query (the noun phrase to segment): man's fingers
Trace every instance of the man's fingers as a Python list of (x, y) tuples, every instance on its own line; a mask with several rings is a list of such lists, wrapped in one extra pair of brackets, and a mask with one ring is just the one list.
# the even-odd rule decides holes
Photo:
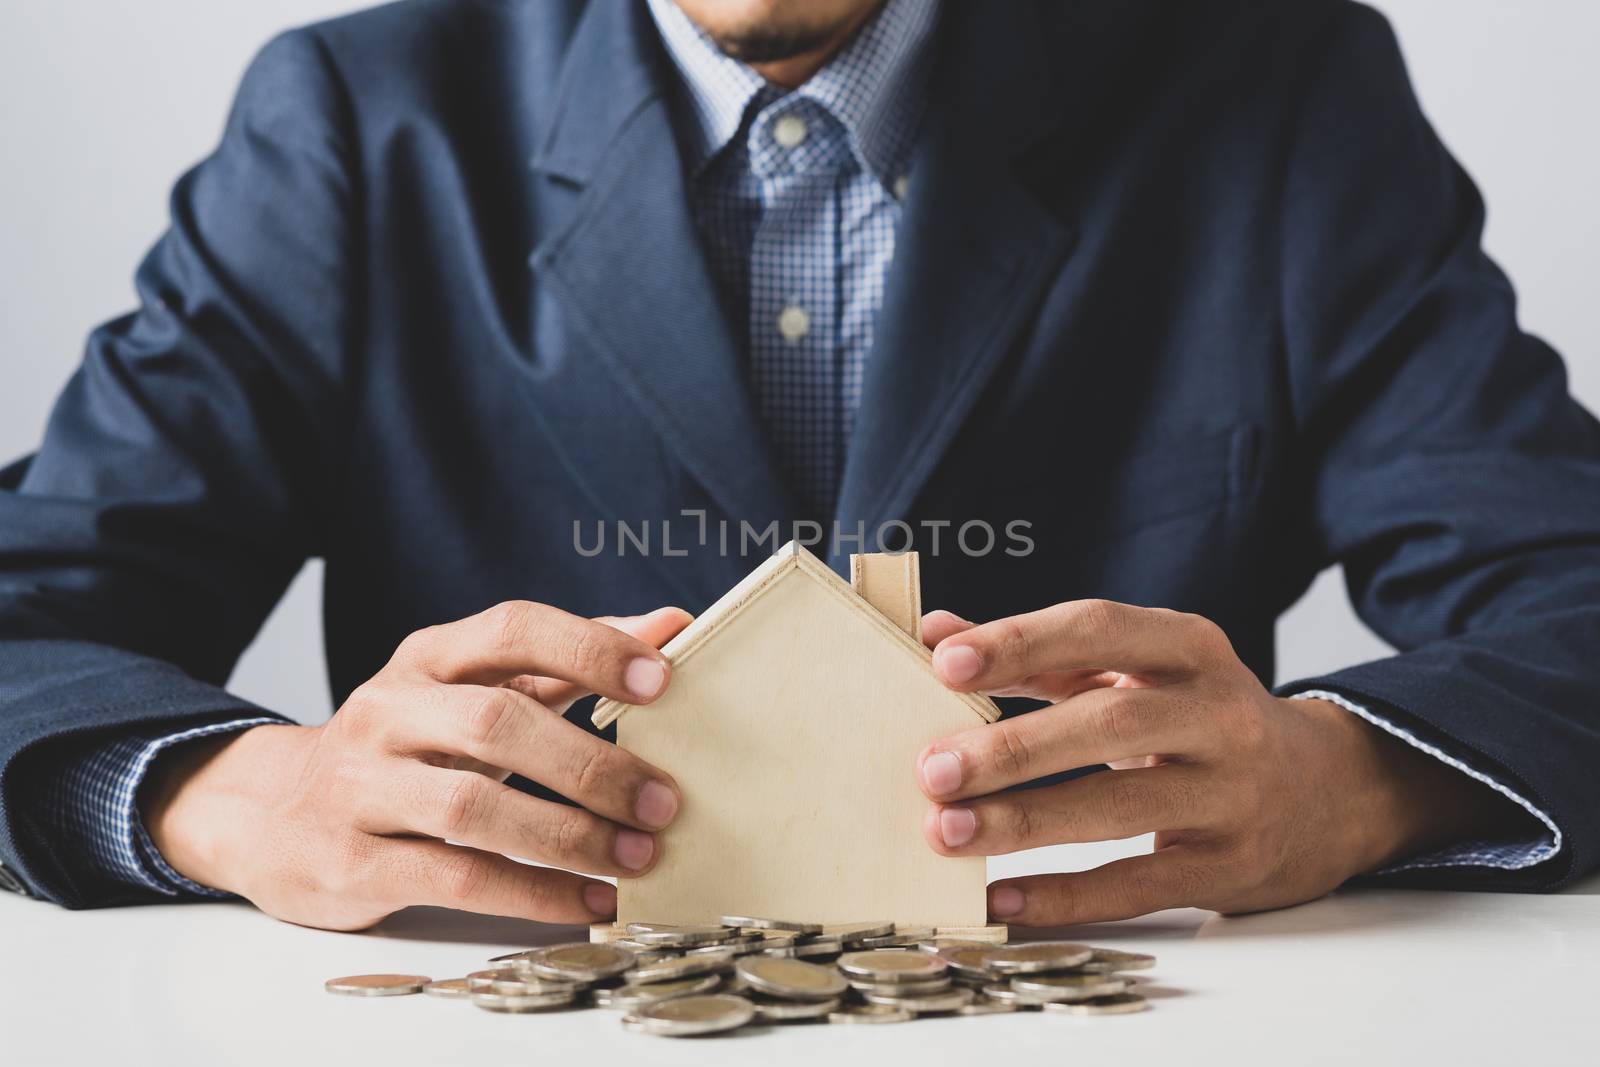
[(415, 632), (402, 643), (395, 658), (436, 680), (449, 683), (496, 685), (522, 675), (546, 676), (574, 683), (583, 690), (632, 703), (649, 702), (665, 689), (671, 666), (656, 648), (616, 628), (541, 604), (512, 600), (460, 621)]
[(557, 870), (520, 864), (501, 855), (437, 841), (392, 839), (379, 854), (385, 893), (396, 908), (419, 904), (554, 923), (589, 923), (608, 918), (615, 913), (616, 890), (610, 884)]
[[(597, 617), (594, 621), (617, 629), (658, 649), (662, 647), (692, 621), (693, 616), (680, 608), (665, 607), (641, 616), (619, 617)], [(503, 685), (524, 693), (557, 713), (565, 713), (572, 703), (591, 692), (580, 684), (555, 678), (532, 675), (520, 675), (506, 681)]]
[(1098, 599), (1062, 603), (1042, 610), (985, 623), (944, 639), (934, 651), (933, 664), (943, 683), (958, 691), (992, 691), (1006, 689), (1031, 676), (1062, 671), (1116, 671), (1161, 682), (1191, 675), (1219, 659), (1229, 643), (1217, 627), (1201, 617), (1161, 609), (1141, 608)]
[(1018, 926), (1043, 927), (1126, 919), (1169, 908), (1204, 905), (1217, 876), (1204, 851), (1191, 845), (1174, 845), (1151, 854), (1118, 860), (1081, 873), (1028, 876), (994, 883), (988, 889), (989, 913), (995, 920)]
[(921, 621), (922, 642), (931, 650), (946, 638), (973, 628), (976, 624), (946, 610), (937, 609), (924, 614)]
[(506, 768), (545, 785), (607, 819), (646, 830), (662, 829), (676, 814), (680, 794), (671, 776), (611, 743), (590, 734), (518, 692), (499, 687), (467, 686), (430, 686), (390, 699), (378, 726), (394, 750), (407, 754), (441, 753), (469, 757), (494, 767)]
[(541, 800), (475, 773), (408, 762), (367, 805), (362, 820), (365, 829), (380, 834), (417, 834), (454, 842), (482, 850), (593, 874), (634, 877), (649, 869), (659, 856), (656, 836), (615, 824), (581, 808)]
[[(992, 696), (1012, 696), (1059, 702), (1090, 689), (1114, 685), (1123, 677), (1117, 673), (1092, 669), (1080, 671), (1046, 672), (1019, 679), (1004, 687), (986, 690)], [(922, 622), (923, 643), (932, 650), (947, 638), (973, 629), (977, 625), (945, 610), (935, 610), (924, 615)]]
[(1150, 754), (1194, 755), (1209, 750), (1204, 702), (1182, 688), (1132, 688), (1100, 687), (1059, 704), (963, 731), (933, 743), (920, 756), (917, 769), (919, 784), (928, 798), (945, 801), (980, 796), (1062, 771)]
[(1058, 785), (989, 796), (958, 804), (932, 806), (924, 818), (924, 834), (930, 845), (943, 855), (997, 855), (1045, 845), (1123, 839), (1154, 831), (1198, 829), (1212, 821), (1216, 814), (1198, 767), (1170, 764), (1146, 769), (1101, 772)]

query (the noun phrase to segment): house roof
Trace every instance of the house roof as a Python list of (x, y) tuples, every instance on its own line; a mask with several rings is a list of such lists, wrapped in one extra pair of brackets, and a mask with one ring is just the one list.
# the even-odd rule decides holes
[[(886, 655), (909, 655), (931, 672), (931, 651), (890, 621), (798, 541), (791, 541), (734, 586), (661, 649), (673, 665), (681, 665), (715, 636), (723, 628), (733, 623), (742, 611), (772, 589), (785, 576), (795, 571), (814, 581), (834, 595), (844, 610), (852, 611), (869, 621), (883, 637)], [(1001, 715), (995, 704), (981, 694), (950, 691), (950, 698), (965, 704), (983, 722), (995, 722)], [(591, 718), (595, 726), (605, 728), (633, 706), (612, 700), (599, 701)]]

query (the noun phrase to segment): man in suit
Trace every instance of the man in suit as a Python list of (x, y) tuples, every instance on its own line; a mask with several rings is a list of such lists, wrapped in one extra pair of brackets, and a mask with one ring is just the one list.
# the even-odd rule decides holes
[[(1554, 888), (1600, 863), (1600, 428), (1568, 395), (1559, 357), (1518, 328), (1510, 285), (1479, 249), (1482, 203), (1421, 116), (1383, 19), (1347, 0), (1162, 4), (884, 0), (413, 0), (283, 35), (250, 68), (218, 151), (176, 186), (171, 227), (138, 272), (139, 310), (96, 331), (37, 452), (0, 475), (0, 863), (11, 886), (73, 907), (238, 894), (296, 923), (354, 929), (417, 902), (556, 921), (604, 919), (616, 900), (607, 883), (506, 858), (614, 876), (648, 870), (681, 800), (671, 778), (562, 716), (587, 693), (647, 702), (672, 683), (660, 644), (703, 608), (755, 562), (743, 530), (828, 530), (817, 547), (839, 567), (860, 531), (907, 531), (924, 555), (935, 670), (951, 688), (1033, 698), (1046, 706), (932, 745), (908, 773), (928, 795), (928, 847), (963, 855), (1157, 832), (1155, 852), (1086, 872), (1013, 879), (990, 887), (995, 918), (1030, 925), (1109, 919), (1182, 904), (1235, 912), (1308, 900), (1356, 876), (1461, 887)], [(299, 727), (220, 688), (296, 568), (324, 557), (328, 674), (342, 708), (326, 726)], [(1400, 653), (1271, 691), (1273, 623), (1320, 569), (1339, 562), (1361, 615)], [(658, 539), (592, 551), (592, 533), (620, 520)], [(1024, 530), (1028, 549), (1008, 552), (962, 532)]]

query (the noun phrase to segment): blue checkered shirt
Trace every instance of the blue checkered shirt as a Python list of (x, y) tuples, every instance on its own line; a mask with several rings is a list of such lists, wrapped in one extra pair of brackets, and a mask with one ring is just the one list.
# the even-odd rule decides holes
[[(747, 352), (753, 390), (787, 476), (808, 511), (820, 521), (831, 515), (846, 448), (860, 405), (862, 382), (910, 176), (906, 173), (928, 77), (926, 44), (935, 20), (937, 0), (889, 0), (838, 55), (803, 86), (787, 93), (724, 54), (669, 0), (647, 1), (683, 83), (681, 129), (693, 182), (694, 212), (710, 264)], [(176, 874), (153, 847), (138, 815), (137, 794), (147, 769), (160, 752), (189, 740), (280, 719), (246, 719), (177, 732), (128, 735), (96, 747), (56, 775), (40, 808), (55, 841), (84, 866), (84, 876), (107, 878), (164, 894), (219, 895)], [(1388, 871), (1470, 865), (1519, 870), (1559, 853), (1563, 835), (1546, 813), (1504, 784), (1339, 694), (1310, 690), (1294, 696), (1327, 699), (1518, 803), (1549, 831), (1542, 839), (1520, 842), (1470, 841), (1400, 863)]]

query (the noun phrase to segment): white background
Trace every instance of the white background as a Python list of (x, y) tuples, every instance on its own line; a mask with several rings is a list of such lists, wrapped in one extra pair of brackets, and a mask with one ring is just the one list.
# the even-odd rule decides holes
[[(213, 147), (239, 74), (254, 51), (279, 29), (363, 6), (330, 0), (0, 0), (0, 463), (36, 445), (51, 401), (77, 361), (88, 329), (132, 306), (132, 269), (163, 227), (166, 192), (174, 178)], [(1600, 5), (1588, 0), (1385, 0), (1377, 4), (1396, 24), (1426, 111), (1484, 190), (1490, 207), (1487, 245), (1520, 288), (1524, 324), (1553, 343), (1569, 359), (1577, 395), (1600, 407), (1600, 322), (1594, 313), (1600, 279), (1600, 138), (1600, 71), (1593, 62), (1593, 42), (1600, 37)], [(312, 565), (300, 578), (234, 676), (234, 689), (270, 707), (309, 721), (329, 711), (322, 669), (318, 612), (319, 569)], [(1336, 574), (1326, 574), (1280, 626), (1283, 678), (1305, 674), (1382, 654), (1383, 647), (1352, 618)]]

